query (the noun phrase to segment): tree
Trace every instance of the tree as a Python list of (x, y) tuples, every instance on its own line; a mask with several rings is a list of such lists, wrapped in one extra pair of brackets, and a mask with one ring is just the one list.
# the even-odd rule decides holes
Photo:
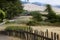
[(47, 20), (52, 23), (56, 22), (56, 13), (52, 10), (51, 5), (47, 4), (46, 7), (48, 7), (44, 10), (48, 12), (47, 17), (48, 19)]
[(1, 4), (0, 8), (4, 11), (6, 12), (6, 18), (9, 19), (13, 18), (14, 16), (18, 15), (23, 12), (23, 8), (22, 4), (20, 0), (0, 0), (0, 6)]
[(0, 22), (2, 22), (5, 17), (6, 16), (4, 11), (0, 9)]

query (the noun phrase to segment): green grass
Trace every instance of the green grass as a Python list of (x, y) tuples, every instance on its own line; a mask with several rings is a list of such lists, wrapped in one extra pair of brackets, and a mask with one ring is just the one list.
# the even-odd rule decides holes
[(8, 26), (8, 28), (7, 26), (5, 30), (16, 30), (16, 31), (20, 30), (27, 31), (32, 29), (32, 28), (21, 26)]

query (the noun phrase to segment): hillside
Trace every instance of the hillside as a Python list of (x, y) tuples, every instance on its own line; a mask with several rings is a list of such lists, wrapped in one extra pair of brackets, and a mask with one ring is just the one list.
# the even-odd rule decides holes
[(24, 9), (30, 11), (42, 11), (46, 8), (45, 7), (36, 5), (34, 4), (32, 4), (28, 3), (30, 4), (22, 4), (24, 5)]
[[(24, 10), (33, 11), (43, 11), (47, 8), (44, 6), (39, 6), (34, 4), (28, 3), (27, 4), (23, 4), (24, 8)], [(52, 7), (53, 10), (58, 14), (60, 14), (60, 8)]]

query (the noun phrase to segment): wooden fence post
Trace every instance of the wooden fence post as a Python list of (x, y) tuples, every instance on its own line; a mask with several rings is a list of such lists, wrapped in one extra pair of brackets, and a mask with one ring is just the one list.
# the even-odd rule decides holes
[[(34, 35), (34, 40), (38, 40), (38, 36)], [(38, 35), (38, 30), (35, 30), (34, 33)]]
[(7, 31), (9, 37), (10, 35), (11, 37), (11, 32), (9, 31)]
[(57, 34), (57, 40), (59, 40), (59, 34)]
[[(44, 37), (44, 32), (42, 32), (42, 36)], [(44, 40), (44, 39), (45, 38), (41, 39)]]
[(9, 37), (9, 32), (7, 30), (7, 34)]
[(13, 36), (15, 36), (15, 31), (13, 31)]
[(56, 40), (56, 33), (54, 33), (54, 40)]
[(47, 39), (48, 37), (48, 30), (47, 28), (46, 33)]
[[(42, 31), (40, 31), (40, 35), (42, 36)], [(41, 36), (41, 40), (43, 39)]]
[(51, 39), (53, 40), (53, 32), (51, 32)]
[[(40, 31), (39, 30), (38, 35), (40, 35)], [(38, 40), (40, 40), (40, 37), (38, 37)]]
[[(45, 37), (49, 38), (48, 37), (48, 28), (45, 33)], [(47, 40), (49, 39), (44, 39)]]
[(28, 40), (28, 33), (26, 33), (26, 40)]
[[(30, 33), (30, 40), (32, 40), (32, 35)], [(31, 28), (30, 32), (33, 33), (33, 30)]]
[[(41, 32), (40, 30), (39, 35), (42, 36), (42, 31)], [(44, 38), (40, 37), (38, 38), (41, 40)]]

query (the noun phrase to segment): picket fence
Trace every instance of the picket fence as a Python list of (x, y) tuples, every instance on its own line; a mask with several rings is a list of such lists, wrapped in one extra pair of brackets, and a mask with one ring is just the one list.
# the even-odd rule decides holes
[(26, 31), (21, 30), (17, 31), (7, 30), (9, 31), (0, 31), (0, 34), (6, 35), (10, 36), (19, 37), (25, 40), (59, 40), (59, 34), (51, 32), (50, 35), (47, 29), (46, 32), (34, 30)]

